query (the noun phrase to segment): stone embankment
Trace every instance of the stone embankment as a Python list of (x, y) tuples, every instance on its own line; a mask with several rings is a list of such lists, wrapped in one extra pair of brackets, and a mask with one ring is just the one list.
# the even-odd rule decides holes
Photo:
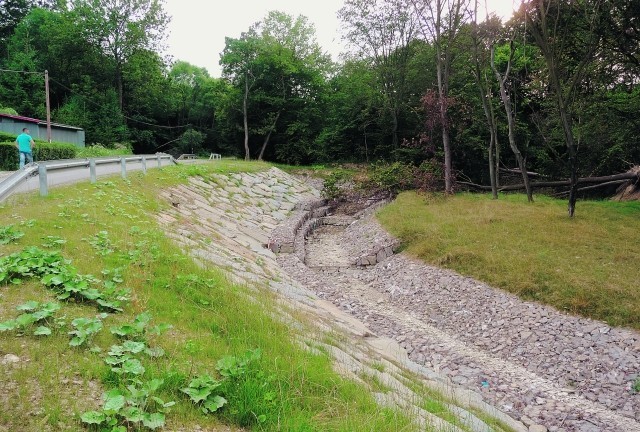
[[(324, 286), (333, 282), (333, 276), (313, 270), (304, 263), (310, 257), (309, 266), (317, 266), (317, 244), (305, 249), (305, 235), (321, 229), (334, 229), (341, 232), (357, 223), (355, 218), (325, 217), (327, 211), (317, 189), (274, 168), (266, 172), (213, 175), (206, 178), (191, 178), (187, 184), (164, 191), (162, 195), (169, 204), (157, 218), (167, 234), (204, 266), (215, 266), (224, 269), (236, 281), (245, 283), (252, 289), (267, 289), (277, 293), (280, 317), (292, 325), (292, 333), (297, 332), (302, 345), (332, 353), (337, 371), (369, 387), (377, 400), (383, 406), (398, 407), (409, 413), (422, 428), (452, 431), (494, 431), (488, 418), (496, 419), (513, 431), (524, 432), (531, 429), (498, 410), (479, 393), (454, 384), (446, 374), (409, 359), (407, 352), (392, 338), (382, 336), (383, 331), (395, 339), (395, 330), (390, 326), (377, 328), (378, 335), (353, 316), (353, 300), (341, 301)], [(349, 241), (350, 248), (345, 249), (334, 243), (329, 244), (328, 254), (333, 261), (339, 253), (342, 260), (332, 271), (356, 269), (357, 260), (363, 256), (380, 255), (381, 262), (369, 268), (384, 266), (397, 242), (382, 232), (361, 234), (367, 239), (359, 243), (355, 238)], [(427, 388), (431, 397), (437, 392), (439, 411), (434, 414), (421, 407), (427, 393)], [(377, 308), (382, 309), (383, 302), (378, 294), (372, 298)], [(303, 283), (296, 281), (277, 261), (301, 279)], [(304, 280), (313, 275), (322, 279), (312, 283)], [(318, 296), (308, 288), (322, 286)], [(374, 310), (365, 317), (369, 322)], [(307, 314), (300, 322), (301, 311)], [(338, 307), (319, 296), (332, 300)]]
[[(190, 179), (189, 184), (165, 191), (164, 196), (171, 206), (158, 217), (169, 235), (203, 264), (225, 268), (236, 280), (279, 293), (282, 319), (304, 329), (299, 336), (308, 346), (319, 347), (335, 356), (337, 370), (366, 384), (374, 380), (390, 390), (384, 391), (371, 387), (380, 404), (400, 407), (414, 414), (417, 423), (449, 430), (491, 431), (491, 427), (472, 412), (477, 409), (501, 419), (516, 431), (640, 431), (640, 396), (631, 389), (640, 369), (640, 333), (629, 330), (612, 328), (601, 322), (571, 316), (539, 304), (526, 301), (450, 271), (435, 268), (400, 254), (391, 254), (399, 244), (376, 223), (371, 210), (352, 216), (328, 215), (317, 190), (274, 168), (264, 173), (216, 175), (206, 179)], [(415, 386), (407, 380), (407, 370), (418, 375), (421, 383), (441, 393), (447, 414), (439, 417), (415, 405), (424, 395), (415, 393)], [(310, 320), (301, 324), (289, 310), (306, 311)], [(327, 335), (340, 335), (327, 344)], [(454, 425), (446, 424), (453, 417)]]

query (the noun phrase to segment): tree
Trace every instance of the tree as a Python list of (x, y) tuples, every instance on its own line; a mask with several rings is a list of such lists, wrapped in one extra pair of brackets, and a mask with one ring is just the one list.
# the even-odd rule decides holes
[(528, 201), (533, 203), (533, 194), (526, 165), (526, 159), (522, 154), (516, 140), (516, 117), (515, 108), (512, 103), (512, 95), (509, 94), (508, 87), (510, 83), (510, 76), (515, 52), (513, 35), (509, 44), (509, 54), (505, 71), (502, 73), (498, 70), (495, 60), (495, 45), (491, 45), (491, 67), (494, 73), (499, 86), (501, 99), (504, 107), (508, 126), (508, 140), (511, 148), (514, 154), (523, 178), (523, 182), (527, 195)]
[(531, 0), (523, 5), (529, 31), (533, 37), (543, 56), (547, 67), (549, 85), (552, 90), (561, 124), (568, 154), (571, 184), (568, 205), (568, 215), (574, 217), (578, 188), (578, 158), (576, 142), (573, 129), (572, 106), (588, 66), (593, 60), (602, 39), (600, 33), (596, 31), (600, 26), (601, 15), (604, 10), (600, 0), (584, 0), (567, 3), (559, 0)]
[(414, 9), (420, 20), (422, 31), (426, 40), (431, 40), (436, 50), (436, 57), (438, 92), (440, 103), (440, 117), (445, 164), (445, 193), (453, 193), (453, 168), (451, 142), (449, 130), (450, 121), (447, 117), (447, 111), (449, 96), (449, 85), (455, 45), (460, 33), (460, 29), (468, 12), (470, 0), (411, 0)]
[(56, 3), (54, 0), (3, 0), (0, 4), (0, 58), (4, 58), (7, 53), (6, 49), (8, 44), (9, 39), (13, 34), (15, 29), (23, 18), (27, 16), (32, 9), (37, 8), (42, 8), (53, 9)]
[(401, 106), (406, 99), (407, 93), (406, 81), (408, 72), (408, 67), (411, 57), (411, 42), (416, 35), (416, 23), (414, 15), (410, 12), (410, 3), (406, 0), (346, 0), (344, 7), (337, 13), (347, 28), (346, 39), (357, 51), (357, 55), (364, 59), (370, 59), (374, 71), (377, 76), (379, 89), (383, 97), (384, 108), (390, 113), (392, 121), (391, 133), (393, 150), (397, 150), (399, 143), (398, 131), (399, 127), (399, 115)]
[(229, 80), (237, 87), (242, 87), (242, 108), (244, 139), (244, 157), (246, 161), (250, 160), (249, 134), (248, 107), (250, 94), (258, 78), (256, 69), (257, 65), (255, 61), (259, 54), (259, 40), (255, 30), (251, 29), (247, 32), (241, 34), (241, 37), (236, 39), (227, 37), (225, 40), (225, 47), (220, 59), (220, 63), (223, 67), (223, 76)]
[(165, 30), (170, 18), (163, 9), (163, 0), (71, 0), (72, 14), (83, 30), (85, 38), (96, 47), (100, 47), (114, 62), (114, 80), (116, 85), (120, 108), (123, 109), (124, 102), (123, 91), (123, 67), (135, 52), (141, 50), (155, 50), (160, 48), (165, 36)]
[(500, 150), (498, 135), (498, 128), (496, 115), (493, 105), (491, 87), (486, 71), (488, 67), (487, 52), (487, 41), (490, 45), (491, 34), (497, 28), (501, 28), (501, 22), (495, 16), (490, 19), (488, 16), (482, 26), (479, 25), (477, 16), (478, 4), (476, 0), (474, 10), (474, 20), (471, 33), (471, 40), (474, 64), (472, 70), (478, 90), (489, 133), (488, 157), (489, 161), (489, 172), (492, 194), (494, 199), (498, 198)]

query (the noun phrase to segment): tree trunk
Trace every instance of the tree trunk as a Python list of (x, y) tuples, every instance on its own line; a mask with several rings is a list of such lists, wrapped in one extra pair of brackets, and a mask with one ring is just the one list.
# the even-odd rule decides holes
[(519, 149), (516, 142), (515, 135), (515, 118), (511, 101), (506, 89), (506, 82), (509, 77), (511, 64), (513, 53), (513, 40), (511, 43), (511, 56), (508, 63), (507, 69), (504, 76), (502, 76), (495, 66), (494, 55), (495, 51), (493, 45), (491, 48), (491, 67), (499, 84), (501, 99), (504, 106), (508, 124), (508, 136), (510, 146), (516, 158), (519, 167), (522, 173), (523, 181), (526, 191), (527, 197), (529, 202), (533, 202), (533, 196), (532, 189), (530, 186), (529, 178), (526, 167), (526, 161)]
[(249, 161), (250, 159), (249, 141), (248, 118), (248, 99), (249, 91), (248, 78), (245, 73), (245, 91), (243, 99), (243, 113), (244, 135), (245, 161)]
[(266, 136), (259, 154), (258, 160), (261, 161), (263, 160), (263, 156), (266, 148), (269, 142), (271, 134), (275, 129), (278, 120), (283, 110), (279, 110), (277, 114)]
[(120, 65), (116, 65), (116, 82), (118, 95), (119, 107), (122, 114), (124, 114), (123, 109), (123, 84), (121, 67)]
[(449, 130), (447, 122), (447, 104), (446, 100), (448, 93), (446, 84), (447, 76), (446, 78), (443, 68), (445, 67), (440, 45), (437, 49), (437, 78), (438, 82), (439, 110), (440, 120), (442, 131), (442, 138), (445, 163), (444, 171), (445, 181), (445, 194), (453, 194), (452, 177), (452, 161)]

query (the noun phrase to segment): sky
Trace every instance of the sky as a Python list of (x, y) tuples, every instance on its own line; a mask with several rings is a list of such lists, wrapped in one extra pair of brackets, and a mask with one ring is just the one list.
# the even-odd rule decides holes
[[(261, 20), (272, 10), (281, 11), (293, 16), (304, 15), (315, 25), (317, 42), (335, 61), (344, 47), (340, 35), (337, 11), (342, 7), (344, 0), (226, 0), (222, 1), (200, 0), (166, 0), (165, 9), (172, 18), (169, 27), (168, 47), (167, 52), (175, 60), (183, 60), (197, 66), (206, 68), (212, 77), (220, 77), (219, 57), (225, 46), (225, 37), (238, 38), (242, 32), (247, 31), (252, 24)], [(487, 0), (489, 9), (504, 17), (509, 17), (513, 9), (519, 5), (520, 0)]]

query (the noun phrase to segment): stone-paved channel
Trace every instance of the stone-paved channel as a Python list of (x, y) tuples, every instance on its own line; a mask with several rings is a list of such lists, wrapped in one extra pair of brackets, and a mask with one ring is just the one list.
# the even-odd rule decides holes
[(393, 241), (370, 215), (341, 229), (334, 226), (320, 228), (308, 236), (304, 261), (283, 256), (279, 257), (280, 264), (299, 281), (362, 321), (375, 333), (393, 338), (405, 348), (413, 361), (446, 375), (455, 383), (478, 391), (489, 401), (536, 430), (565, 431), (640, 431), (640, 396), (631, 389), (640, 371), (640, 333), (629, 330), (612, 328), (601, 322), (571, 316), (539, 304), (528, 302), (469, 278), (419, 262), (403, 255), (392, 256), (373, 266), (345, 266), (345, 262), (355, 263), (357, 255), (377, 243)]
[[(169, 236), (203, 264), (225, 269), (234, 279), (254, 288), (266, 288), (275, 292), (282, 305), (281, 316), (295, 328), (305, 328), (299, 336), (304, 345), (321, 347), (335, 358), (337, 370), (355, 380), (373, 376), (392, 390), (388, 394), (371, 390), (381, 405), (397, 406), (415, 413), (417, 423), (444, 430), (488, 431), (495, 430), (472, 412), (477, 409), (503, 421), (516, 431), (640, 431), (640, 395), (632, 393), (631, 385), (640, 370), (640, 333), (610, 327), (601, 322), (570, 316), (538, 304), (524, 301), (469, 278), (421, 263), (403, 255), (390, 255), (397, 242), (382, 229), (368, 211), (361, 217), (323, 217), (328, 209), (321, 207), (318, 190), (276, 169), (261, 173), (242, 173), (189, 179), (188, 184), (164, 191), (162, 195), (170, 205), (157, 217)], [(425, 411), (415, 404), (422, 396), (413, 393), (413, 385), (405, 380), (409, 369), (426, 385), (447, 395), (447, 410), (445, 418)], [(297, 322), (299, 313), (307, 314), (317, 329), (313, 331)], [(328, 345), (326, 332), (341, 335)]]

